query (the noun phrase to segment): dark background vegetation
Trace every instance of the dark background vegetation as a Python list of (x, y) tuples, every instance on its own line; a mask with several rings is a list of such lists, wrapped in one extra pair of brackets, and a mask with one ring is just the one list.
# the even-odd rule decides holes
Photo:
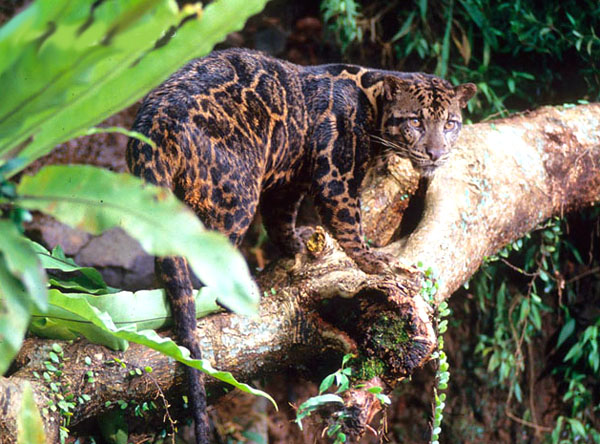
[[(442, 443), (463, 443), (600, 442), (600, 314), (599, 207), (548, 222), (529, 236), (512, 244), (493, 258), (449, 302), (453, 312), (445, 338), (451, 376), (443, 423)], [(456, 82), (476, 82), (480, 92), (470, 104), (465, 116), (474, 121), (490, 119), (547, 105), (575, 104), (582, 101), (597, 101), (600, 94), (600, 3), (595, 0), (545, 1), (441, 0), (383, 1), (332, 0), (272, 1), (259, 16), (249, 20), (244, 31), (230, 35), (223, 45), (253, 47), (303, 65), (341, 61), (389, 69), (433, 72)], [(434, 370), (432, 364), (394, 391), (394, 402), (383, 421), (387, 424), (387, 441), (394, 443), (420, 443), (429, 441)], [(125, 140), (122, 136), (104, 135), (87, 144), (65, 144), (44, 161), (64, 163), (89, 160), (120, 171)], [(267, 391), (277, 391), (281, 407), (316, 393), (315, 385), (297, 382), (300, 376), (291, 371), (289, 376), (272, 381)], [(296, 426), (287, 422), (294, 415), (292, 409), (269, 417), (271, 442), (290, 442)], [(263, 265), (269, 257), (269, 248), (257, 234), (249, 238), (250, 261)], [(25, 2), (0, 0), (0, 24)], [(111, 125), (130, 126), (136, 107), (112, 117)], [(223, 442), (237, 442), (232, 436), (240, 438), (232, 412), (229, 420), (217, 419), (229, 427), (229, 439), (224, 432)]]

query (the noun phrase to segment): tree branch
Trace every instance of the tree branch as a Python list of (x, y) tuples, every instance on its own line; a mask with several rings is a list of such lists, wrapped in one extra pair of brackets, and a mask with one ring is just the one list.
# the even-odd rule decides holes
[[(336, 242), (319, 228), (307, 238), (308, 255), (276, 262), (258, 277), (259, 286), (270, 296), (263, 298), (258, 318), (245, 318), (229, 313), (216, 314), (198, 322), (203, 352), (220, 369), (230, 371), (238, 378), (245, 381), (292, 366), (306, 365), (317, 379), (335, 368), (344, 352), (357, 353), (360, 378), (391, 386), (426, 362), (436, 343), (431, 320), (432, 310), (420, 295), (422, 275), (409, 267), (419, 262), (435, 270), (439, 281), (438, 302), (445, 299), (472, 275), (486, 257), (531, 230), (550, 217), (598, 202), (600, 193), (600, 104), (569, 108), (547, 108), (502, 120), (465, 127), (451, 160), (436, 173), (425, 194), (423, 214), (416, 229), (406, 238), (396, 240), (403, 214), (420, 182), (406, 162), (394, 159), (370, 175), (362, 200), (368, 239), (380, 244), (393, 240), (385, 249), (395, 254), (401, 264), (391, 274), (376, 276), (363, 274), (339, 248)], [(154, 399), (161, 390), (170, 398), (181, 392), (181, 368), (156, 352), (133, 344), (124, 354), (80, 341), (63, 345), (66, 363), (61, 378), (76, 397), (86, 392), (92, 400), (75, 409), (71, 425), (107, 410), (106, 401), (120, 399), (125, 401)], [(24, 381), (32, 381), (38, 406), (46, 406), (52, 394), (47, 384), (33, 376), (33, 371), (43, 372), (50, 341), (28, 339), (15, 365), (16, 373), (0, 380), (0, 436), (15, 437), (16, 409)], [(50, 443), (57, 435), (59, 415), (51, 412), (44, 417)], [(92, 357), (95, 384), (87, 383), (85, 356)], [(152, 374), (131, 378), (130, 367), (153, 367)], [(373, 399), (365, 399), (364, 407), (370, 411), (362, 422), (373, 416)], [(129, 368), (105, 363), (115, 357), (127, 363)], [(356, 426), (356, 435), (363, 433), (366, 423)], [(208, 391), (215, 391), (214, 381), (208, 381)]]

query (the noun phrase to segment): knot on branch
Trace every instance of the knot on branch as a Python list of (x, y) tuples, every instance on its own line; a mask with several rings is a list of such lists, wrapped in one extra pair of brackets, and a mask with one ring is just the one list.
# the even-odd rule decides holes
[(417, 292), (407, 292), (407, 286), (394, 280), (388, 280), (365, 286), (350, 299), (337, 297), (324, 301), (319, 311), (324, 320), (336, 328), (346, 333), (356, 344), (360, 361), (359, 376), (361, 380), (368, 380), (379, 375), (391, 387), (425, 363), (436, 346), (436, 340), (431, 321), (432, 311)]
[[(335, 240), (320, 227), (316, 227), (304, 238), (309, 253), (296, 260), (293, 267), (280, 266), (280, 278), (274, 280), (300, 291), (299, 308), (309, 314), (318, 336), (344, 338), (347, 345), (358, 353), (360, 379), (369, 380), (374, 377), (382, 377), (388, 385), (392, 386), (424, 364), (437, 345), (431, 320), (432, 310), (420, 295), (424, 276), (418, 270), (404, 267), (394, 267), (397, 272), (378, 275), (368, 275), (358, 268), (354, 262), (345, 255)], [(273, 282), (273, 274), (277, 271), (272, 269), (268, 281)], [(281, 274), (285, 274), (287, 278), (281, 278)], [(347, 350), (340, 350), (341, 355)]]

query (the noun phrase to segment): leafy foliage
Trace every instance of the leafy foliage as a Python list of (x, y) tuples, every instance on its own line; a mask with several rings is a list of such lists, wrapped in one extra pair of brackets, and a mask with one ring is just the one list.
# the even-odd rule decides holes
[(107, 1), (91, 4), (86, 1), (38, 0), (0, 29), (0, 80), (4, 93), (0, 108), (0, 162), (17, 156), (25, 159), (25, 163), (12, 174), (49, 151), (58, 143), (87, 133), (92, 126), (139, 99), (189, 59), (206, 54), (231, 31), (242, 28), (246, 18), (262, 9), (266, 0), (233, 0), (213, 2), (202, 11), (199, 6), (189, 5), (180, 10), (173, 0), (148, 0)]
[[(82, 291), (99, 295), (113, 292), (93, 269), (78, 267), (58, 250), (51, 253), (43, 251), (22, 237), (22, 223), (30, 217), (28, 209), (42, 210), (66, 222), (96, 233), (119, 225), (139, 240), (153, 255), (185, 255), (192, 268), (232, 310), (248, 314), (256, 309), (258, 294), (242, 257), (231, 247), (223, 236), (205, 231), (196, 218), (167, 191), (144, 185), (137, 179), (88, 167), (47, 168), (33, 177), (25, 177), (18, 186), (9, 179), (58, 144), (76, 136), (106, 131), (92, 127), (105, 118), (137, 100), (188, 60), (207, 53), (230, 32), (241, 28), (248, 17), (262, 8), (266, 0), (222, 0), (213, 2), (203, 11), (199, 5), (188, 5), (180, 10), (174, 0), (109, 0), (100, 2), (57, 0), (37, 0), (0, 29), (0, 84), (3, 96), (0, 106), (0, 293), (0, 372), (4, 373), (20, 347), (32, 311), (48, 314), (47, 285), (55, 286), (50, 293), (53, 309), (61, 308), (87, 320), (105, 333), (104, 339), (111, 336), (117, 338), (113, 346), (124, 346), (123, 340), (136, 340), (251, 393), (269, 396), (234, 380), (230, 374), (216, 371), (207, 362), (190, 360), (187, 351), (147, 330), (139, 333), (131, 326), (116, 328), (109, 315), (92, 307), (85, 298), (70, 297), (61, 291)], [(46, 276), (42, 266), (67, 272), (67, 279)], [(118, 129), (130, 136), (144, 137)], [(68, 431), (61, 429), (61, 441)], [(63, 324), (60, 334), (68, 332)], [(24, 439), (38, 439), (32, 435)]]
[(106, 312), (102, 312), (90, 304), (85, 298), (79, 295), (65, 294), (52, 289), (49, 293), (49, 303), (90, 322), (96, 327), (120, 339), (137, 343), (147, 346), (178, 361), (202, 371), (245, 392), (266, 397), (276, 406), (275, 401), (266, 393), (239, 382), (228, 372), (219, 371), (213, 368), (208, 359), (197, 360), (189, 358), (189, 350), (179, 346), (169, 338), (160, 336), (153, 330), (138, 330), (135, 324), (129, 323), (119, 327), (115, 325), (110, 315)]
[[(557, 417), (554, 429), (547, 439), (554, 444), (570, 442), (600, 442), (600, 432), (595, 425), (595, 416), (600, 404), (594, 405), (594, 388), (597, 384), (600, 364), (600, 355), (598, 350), (600, 318), (596, 319), (586, 326), (577, 326), (581, 321), (573, 317), (570, 306), (577, 298), (573, 286), (562, 278), (563, 263), (568, 258), (583, 266), (583, 261), (579, 252), (564, 236), (563, 229), (565, 222), (556, 218), (537, 231), (511, 244), (490, 261), (473, 279), (471, 285), (478, 299), (482, 316), (490, 323), (487, 329), (494, 334), (481, 333), (476, 350), (486, 359), (488, 371), (496, 376), (489, 382), (495, 386), (509, 386), (507, 408), (514, 398), (520, 406), (525, 407), (522, 385), (526, 368), (526, 346), (535, 342), (542, 334), (542, 316), (560, 318), (560, 310), (565, 314), (555, 347), (563, 363), (552, 368), (552, 373), (563, 382), (565, 389), (562, 401), (570, 410)], [(513, 271), (525, 278), (525, 284), (509, 287), (505, 279)], [(558, 310), (542, 302), (566, 294), (567, 298), (564, 304), (558, 304)], [(535, 365), (529, 361), (528, 366)]]
[[(597, 100), (600, 95), (600, 37), (596, 34), (600, 26), (600, 5), (594, 0), (577, 0), (538, 2), (527, 1), (503, 2), (488, 0), (413, 0), (392, 8), (387, 1), (359, 2), (352, 8), (362, 11), (363, 18), (353, 15), (340, 16), (340, 5), (356, 2), (322, 0), (325, 22), (331, 17), (337, 17), (333, 23), (337, 40), (343, 50), (355, 61), (363, 53), (381, 56), (371, 61), (387, 60), (387, 68), (432, 72), (450, 79), (456, 84), (467, 81), (476, 83), (480, 94), (469, 103), (470, 117), (479, 119), (492, 115), (504, 116), (509, 112), (539, 105), (581, 99)], [(370, 51), (364, 52), (365, 42), (372, 42)], [(370, 34), (369, 39), (361, 37)]]
[(17, 420), (17, 427), (18, 431), (17, 442), (19, 444), (45, 444), (46, 440), (41, 418), (33, 397), (33, 394), (30, 383), (26, 383), (23, 390), (21, 408)]
[(448, 305), (445, 301), (438, 306), (437, 313), (438, 349), (432, 355), (432, 359), (437, 359), (436, 384), (434, 388), (434, 407), (432, 425), (431, 444), (439, 444), (439, 440), (441, 431), (441, 424), (443, 417), (443, 413), (445, 406), (446, 394), (441, 392), (447, 389), (450, 376), (449, 369), (449, 365), (446, 354), (443, 349), (444, 345), (443, 335), (447, 329), (448, 321), (442, 318), (449, 316), (450, 312)]
[[(296, 422), (302, 430), (302, 420), (314, 413), (320, 410), (334, 406), (335, 412), (331, 417), (335, 419), (326, 427), (325, 431), (328, 437), (332, 438), (334, 444), (338, 444), (345, 443), (347, 439), (344, 429), (344, 422), (350, 420), (351, 416), (344, 407), (344, 401), (339, 395), (350, 389), (363, 389), (374, 395), (377, 400), (383, 405), (388, 405), (392, 402), (389, 397), (381, 392), (384, 390), (378, 386), (371, 387), (364, 389), (364, 384), (351, 384), (353, 375), (353, 371), (352, 367), (346, 366), (356, 357), (351, 354), (347, 354), (342, 359), (342, 364), (341, 368), (324, 378), (319, 387), (319, 395), (310, 398), (301, 404), (296, 411)], [(334, 385), (338, 386), (335, 393), (326, 393)]]
[(13, 356), (17, 353), (26, 330), (29, 318), (29, 313), (34, 307), (44, 311), (47, 307), (46, 282), (46, 276), (35, 253), (29, 247), (26, 241), (11, 220), (0, 220), (0, 233), (2, 233), (2, 241), (0, 247), (0, 339), (0, 373), (4, 373), (7, 369)]
[[(339, 1), (322, 0), (323, 19), (330, 25), (342, 51), (348, 59), (370, 65), (382, 64), (385, 69), (432, 72), (450, 79), (455, 84), (467, 81), (476, 83), (480, 92), (469, 104), (468, 116), (475, 120), (490, 118), (542, 105), (568, 102), (584, 104), (600, 98), (600, 36), (600, 4), (593, 0), (495, 2), (490, 0), (414, 0), (393, 6), (388, 1), (353, 2), (359, 14), (340, 16)], [(598, 261), (591, 253), (587, 262), (582, 259), (583, 254), (569, 241), (564, 221), (553, 220), (533, 233), (513, 243), (487, 262), (469, 284), (480, 311), (469, 315), (477, 319), (482, 331), (476, 347), (478, 356), (468, 365), (475, 373), (489, 375), (489, 386), (502, 390), (508, 386), (507, 412), (516, 401), (514, 408), (522, 413), (519, 424), (528, 424), (531, 413), (524, 398), (533, 388), (527, 374), (532, 364), (528, 362), (528, 347), (543, 340), (558, 325), (557, 342), (553, 349), (560, 363), (551, 367), (551, 372), (560, 383), (564, 410), (557, 417), (554, 430), (545, 437), (549, 443), (600, 442), (598, 412), (598, 318), (591, 307), (581, 308), (581, 299), (592, 299), (599, 289)], [(435, 282), (427, 276), (421, 293), (427, 297)], [(567, 278), (577, 268), (589, 283), (582, 287), (577, 276)], [(598, 220), (598, 208), (585, 213), (590, 221)], [(580, 315), (581, 311), (592, 312), (590, 320)], [(591, 242), (597, 247), (597, 234), (590, 234)]]
[(138, 179), (128, 174), (120, 174), (89, 166), (48, 166), (33, 176), (25, 176), (17, 188), (17, 204), (30, 210), (38, 210), (50, 215), (63, 222), (96, 234), (118, 225), (138, 240), (146, 251), (157, 256), (181, 255), (188, 258), (192, 269), (202, 282), (216, 291), (222, 304), (240, 313), (251, 314), (256, 311), (259, 295), (251, 278), (245, 261), (224, 236), (216, 232), (205, 230), (198, 218), (166, 189), (143, 183)]
[(340, 44), (344, 52), (352, 42), (361, 42), (363, 37), (363, 29), (358, 25), (357, 21), (360, 15), (360, 7), (358, 3), (353, 0), (323, 0), (321, 3), (321, 11), (324, 22), (328, 23), (328, 30), (333, 33), (336, 39)]

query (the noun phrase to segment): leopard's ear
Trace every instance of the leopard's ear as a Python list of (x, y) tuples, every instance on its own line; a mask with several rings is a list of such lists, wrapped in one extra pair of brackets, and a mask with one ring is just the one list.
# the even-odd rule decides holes
[(405, 79), (404, 79), (391, 75), (384, 76), (383, 85), (384, 96), (385, 100), (391, 101), (398, 92), (402, 90), (406, 90), (411, 83)]
[(456, 86), (454, 89), (457, 98), (458, 98), (461, 109), (462, 108), (466, 107), (469, 100), (474, 96), (477, 91), (476, 85), (472, 83), (467, 83)]

